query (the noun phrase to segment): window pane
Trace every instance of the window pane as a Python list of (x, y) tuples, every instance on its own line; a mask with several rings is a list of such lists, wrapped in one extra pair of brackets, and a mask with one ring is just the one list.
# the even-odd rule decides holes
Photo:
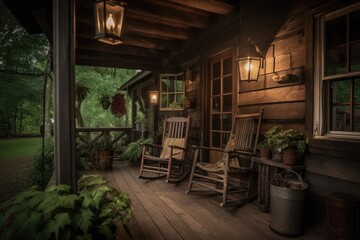
[(356, 103), (360, 103), (360, 78), (356, 79), (354, 81), (355, 88), (354, 89), (354, 102)]
[(325, 63), (325, 75), (332, 75), (336, 74), (345, 73), (347, 72), (346, 65), (347, 62), (346, 57), (346, 47), (338, 47), (340, 48), (328, 49), (326, 50)]
[(178, 92), (182, 92), (183, 90), (183, 82), (181, 81), (176, 81), (176, 86), (177, 84), (176, 91)]
[(360, 132), (360, 105), (355, 105), (354, 108), (354, 120), (353, 118), (354, 124), (354, 131), (356, 132)]
[(220, 130), (220, 115), (212, 115), (212, 130)]
[(360, 23), (360, 11), (356, 11), (358, 12), (351, 13), (350, 16), (350, 33), (349, 31), (350, 42), (358, 40), (360, 40), (360, 33), (359, 29)]
[(232, 78), (230, 75), (229, 77), (225, 77), (223, 80), (223, 93), (231, 93), (232, 91)]
[(173, 103), (175, 100), (175, 95), (173, 94), (169, 94), (168, 96), (169, 100), (169, 104)]
[(230, 114), (224, 114), (222, 118), (223, 122), (222, 123), (222, 130), (225, 131), (231, 131), (232, 117), (232, 115)]
[(349, 80), (345, 80), (341, 81), (334, 81), (332, 86), (333, 96), (333, 103), (349, 103), (350, 101), (350, 87), (351, 81)]
[(182, 103), (183, 101), (182, 97), (183, 99), (183, 95), (181, 92), (180, 94), (176, 94), (176, 102), (178, 102)]
[(220, 97), (216, 97), (212, 98), (212, 111), (215, 112), (220, 112)]
[(213, 80), (213, 84), (212, 95), (219, 95), (220, 93), (220, 79), (215, 79), (217, 80)]
[(220, 148), (220, 133), (216, 132), (212, 132), (212, 147)]
[(336, 19), (329, 21), (325, 23), (325, 38), (324, 36), (325, 42), (325, 75), (330, 75), (342, 73), (345, 73), (347, 69), (346, 68), (347, 59), (346, 56), (346, 43), (347, 35), (346, 28), (347, 30), (346, 23), (346, 16), (343, 16)]
[(350, 131), (350, 110), (349, 106), (337, 106), (333, 107), (332, 126), (332, 130), (341, 131)]
[(168, 107), (167, 96), (166, 94), (162, 94), (161, 97), (161, 108), (167, 108)]
[(360, 43), (356, 43), (358, 44), (354, 44), (350, 45), (350, 71), (352, 72), (356, 71), (360, 71)]
[(223, 63), (223, 75), (231, 74), (232, 72), (232, 58), (228, 58), (224, 60)]
[(212, 78), (215, 78), (220, 76), (220, 62), (216, 62), (218, 63), (215, 63), (211, 66), (213, 67), (212, 72)]
[(175, 82), (176, 81), (173, 80), (169, 81), (169, 90), (167, 91), (171, 92), (175, 92)]
[(162, 83), (161, 81), (162, 85), (162, 90), (163, 92), (167, 92), (168, 90), (169, 80), (165, 79), (162, 79)]
[(223, 97), (223, 112), (231, 112), (232, 110), (232, 95), (227, 95)]

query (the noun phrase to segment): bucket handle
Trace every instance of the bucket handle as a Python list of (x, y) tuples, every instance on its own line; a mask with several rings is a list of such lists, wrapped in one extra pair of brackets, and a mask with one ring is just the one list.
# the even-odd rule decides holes
[(300, 175), (296, 172), (292, 170), (285, 170), (275, 176), (274, 179), (275, 181), (278, 177), (282, 177), (280, 178), (283, 179), (283, 174), (286, 173), (290, 173), (295, 174), (300, 181), (301, 183), (302, 188), (301, 188), (303, 191), (304, 187), (304, 183)]

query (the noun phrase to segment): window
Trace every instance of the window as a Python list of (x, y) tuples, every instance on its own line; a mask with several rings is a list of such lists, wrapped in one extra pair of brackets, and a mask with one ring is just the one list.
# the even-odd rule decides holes
[(182, 110), (183, 108), (182, 104), (183, 100), (184, 92), (184, 86), (183, 75), (184, 74), (181, 73), (177, 74), (164, 74), (160, 75), (160, 85), (161, 101), (160, 110)]
[(359, 29), (360, 23), (360, 3), (318, 17), (317, 22), (316, 28), (320, 34), (316, 35), (315, 44), (315, 68), (321, 71), (315, 71), (314, 92), (314, 137), (354, 138), (360, 139), (360, 33)]

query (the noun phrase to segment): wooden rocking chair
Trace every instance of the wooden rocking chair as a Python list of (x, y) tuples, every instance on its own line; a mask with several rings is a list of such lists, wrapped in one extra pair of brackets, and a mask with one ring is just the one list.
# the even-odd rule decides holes
[[(155, 179), (163, 177), (166, 177), (166, 182), (177, 182), (182, 180), (185, 176), (184, 172), (185, 154), (187, 144), (190, 121), (190, 116), (187, 117), (177, 117), (165, 118), (163, 132), (162, 145), (144, 144), (143, 146), (139, 179), (140, 178), (151, 179)], [(153, 156), (156, 154), (150, 154), (149, 151), (151, 148), (154, 152), (160, 152), (159, 156)], [(144, 175), (146, 171), (151, 174)], [(158, 149), (158, 151), (153, 150)]]
[[(263, 113), (263, 108), (259, 113), (247, 114), (239, 114), (234, 117), (232, 125), (232, 129), (225, 149), (196, 146), (195, 154), (188, 187), (187, 194), (194, 192), (206, 194), (211, 193), (222, 193), (222, 201), (219, 206), (223, 206), (237, 202), (244, 202), (251, 199), (256, 196), (256, 189), (253, 194), (251, 191), (255, 185), (252, 180), (254, 177), (252, 173), (253, 163), (252, 158), (256, 153), (256, 148), (258, 141)], [(222, 152), (222, 156), (220, 160), (213, 163), (203, 161), (203, 156), (210, 156), (210, 151), (215, 151)], [(242, 193), (243, 197), (229, 202), (228, 195), (231, 193)], [(197, 189), (193, 191), (194, 185), (201, 186), (202, 190)], [(207, 150), (208, 155), (204, 155), (205, 150)], [(207, 191), (203, 190), (205, 186)]]

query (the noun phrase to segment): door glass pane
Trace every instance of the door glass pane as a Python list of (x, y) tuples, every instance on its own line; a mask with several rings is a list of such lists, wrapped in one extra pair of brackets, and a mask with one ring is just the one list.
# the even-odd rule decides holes
[(223, 82), (223, 94), (227, 93), (231, 93), (232, 91), (232, 76), (228, 76), (230, 77), (224, 77)]
[(360, 71), (360, 43), (356, 43), (358, 44), (354, 44), (350, 45), (350, 71), (354, 72), (355, 71)]
[(222, 130), (225, 131), (231, 131), (232, 121), (232, 114), (224, 114), (222, 117)]
[(225, 95), (223, 98), (223, 112), (231, 112), (232, 110), (232, 95)]
[(360, 105), (355, 105), (354, 108), (354, 120), (353, 118), (354, 126), (354, 131), (356, 132), (360, 132)]
[(350, 87), (351, 81), (349, 80), (346, 80), (342, 81), (334, 81), (332, 86), (333, 96), (333, 103), (349, 103), (350, 101)]
[(213, 86), (212, 93), (213, 97), (215, 95), (219, 95), (220, 93), (220, 79), (215, 79), (217, 80), (213, 80)]
[(212, 132), (212, 147), (220, 148), (220, 133), (218, 132)]
[(220, 130), (220, 115), (212, 115), (212, 130)]
[(354, 93), (354, 102), (356, 103), (360, 103), (360, 78), (358, 78), (354, 80), (354, 86), (355, 84)]
[(228, 58), (224, 60), (223, 63), (223, 75), (231, 74), (232, 72), (232, 58)]
[(333, 107), (332, 126), (332, 130), (341, 131), (350, 131), (350, 110), (349, 106), (335, 106)]
[(226, 146), (230, 136), (230, 132), (224, 132), (222, 135), (222, 148), (224, 149)]
[(212, 111), (215, 112), (220, 112), (220, 97), (216, 97), (212, 98)]
[(221, 68), (220, 62), (217, 62), (213, 64), (212, 67), (212, 78), (216, 78), (220, 76)]
[(360, 40), (360, 33), (359, 29), (360, 23), (360, 11), (356, 11), (358, 12), (351, 13), (350, 16), (350, 28), (349, 32), (350, 42), (351, 42), (355, 41)]

